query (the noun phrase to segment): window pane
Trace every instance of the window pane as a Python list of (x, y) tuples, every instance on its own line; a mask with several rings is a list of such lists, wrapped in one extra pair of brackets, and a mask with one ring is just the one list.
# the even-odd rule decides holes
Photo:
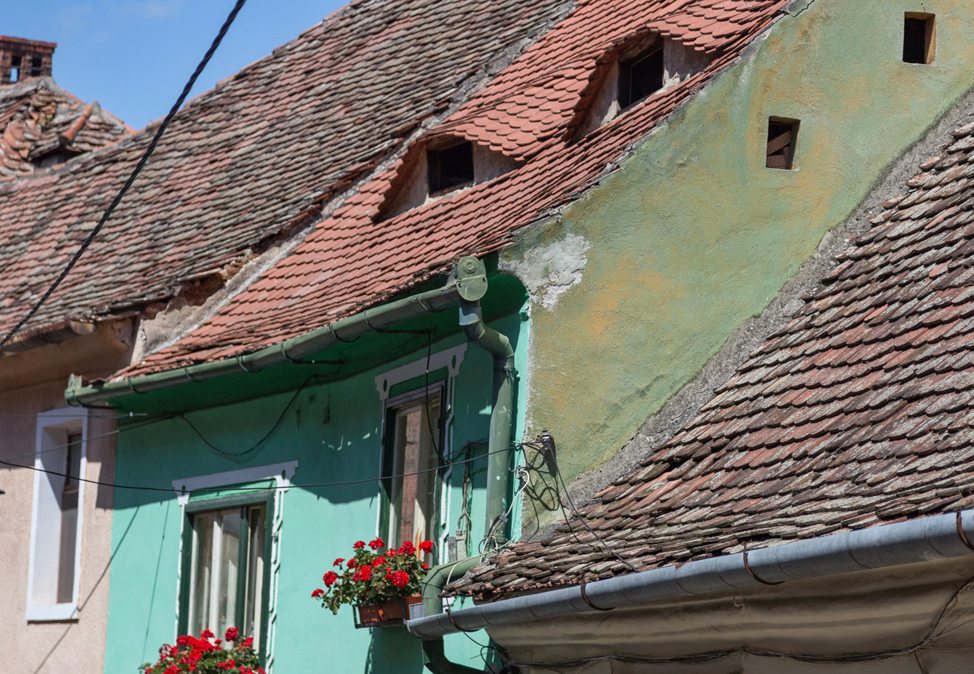
[(240, 549), (241, 509), (220, 512), (221, 521), (220, 570), (218, 587), (219, 597), (219, 619), (215, 627), (210, 627), (220, 639), (227, 628), (236, 625), (237, 619), (238, 570)]
[(198, 515), (194, 518), (193, 557), (191, 566), (192, 572), (190, 583), (192, 594), (190, 603), (189, 632), (198, 636), (209, 623), (210, 589), (212, 572), (212, 554), (214, 517), (212, 513)]
[(260, 623), (263, 600), (264, 557), (265, 535), (265, 519), (266, 507), (252, 507), (249, 512), (248, 542), (249, 546), (246, 595), (245, 600), (244, 620), (240, 628), (243, 635), (253, 637), (255, 644), (260, 644)]
[(390, 511), (388, 537), (390, 545), (397, 546), (408, 540), (416, 544), (430, 536), (434, 521), (437, 454), (433, 447), (433, 441), (439, 443), (439, 395), (431, 396), (428, 402), (419, 402), (396, 410), (393, 447), (394, 455), (390, 497)]
[(78, 506), (78, 476), (80, 472), (81, 447), (82, 435), (78, 433), (68, 433), (64, 472), (68, 475), (64, 480), (61, 498), (61, 512), (57, 598), (57, 603), (70, 603), (73, 599), (77, 530)]
[(191, 567), (189, 613), (188, 625), (190, 633), (197, 634), (208, 628), (220, 639), (229, 627), (239, 627), (242, 636), (252, 636), (259, 645), (264, 586), (266, 506), (260, 505), (196, 514), (193, 520), (194, 529)]

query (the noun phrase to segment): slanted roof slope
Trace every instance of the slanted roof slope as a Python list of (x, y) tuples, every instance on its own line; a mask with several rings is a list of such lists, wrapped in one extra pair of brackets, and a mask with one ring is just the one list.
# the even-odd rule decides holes
[[(383, 220), (383, 211), (411, 166), (403, 158), (376, 173), (311, 233), (295, 250), (189, 336), (118, 375), (134, 376), (225, 358), (266, 347), (374, 305), (427, 280), (462, 255), (491, 253), (503, 246), (515, 233), (575, 199), (627, 151), (719, 72), (737, 58), (745, 46), (773, 22), (786, 0), (653, 0), (635, 3), (625, 0), (586, 0), (497, 74), (426, 138), (446, 135), (463, 137), (518, 160), (519, 167), (493, 180)], [(604, 74), (603, 60), (618, 44), (655, 26), (692, 48), (713, 53), (709, 67), (637, 106), (576, 142), (569, 137), (583, 106)]]
[(47, 155), (60, 150), (67, 157), (104, 147), (132, 133), (125, 124), (105, 111), (96, 103), (86, 104), (63, 90), (49, 77), (28, 79), (20, 83), (0, 86), (0, 181), (31, 175), (40, 170), (38, 163)]
[[(641, 570), (800, 539), (971, 507), (974, 502), (974, 255), (974, 126), (974, 122), (954, 131), (954, 140), (907, 182), (909, 190), (886, 203), (869, 230), (856, 238), (798, 315), (758, 349), (690, 424), (630, 475), (605, 489), (583, 515), (610, 547)], [(546, 540), (512, 546), (452, 586), (454, 592), (488, 598), (618, 575), (629, 571), (577, 523)]]
[[(402, 135), (438, 110), (444, 110), (461, 86), (501, 52), (538, 30), (562, 10), (565, 0), (499, 0), (487, 3), (470, 0), (358, 0), (191, 102), (176, 116), (139, 179), (64, 285), (24, 329), (25, 333), (70, 318), (119, 314), (179, 295), (182, 287), (202, 278), (223, 279), (274, 235), (285, 233), (313, 218), (323, 204), (361, 177), (403, 142)], [(128, 176), (156, 129), (152, 124), (139, 134), (53, 170), (0, 186), (0, 268), (0, 332), (10, 329), (58, 274)]]

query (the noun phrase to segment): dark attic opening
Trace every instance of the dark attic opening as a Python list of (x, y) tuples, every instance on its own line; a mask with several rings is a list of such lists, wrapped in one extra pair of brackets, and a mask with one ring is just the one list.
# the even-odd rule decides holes
[(622, 109), (626, 108), (649, 96), (662, 88), (664, 83), (664, 53), (662, 44), (658, 44), (647, 51), (641, 53), (629, 60), (620, 62), (619, 71), (619, 104)]
[(904, 20), (903, 61), (907, 63), (920, 64), (930, 64), (934, 62), (935, 44), (935, 14), (906, 12)]
[(799, 128), (799, 120), (770, 117), (768, 125), (766, 156), (766, 168), (792, 170), (793, 166)]
[(427, 156), (429, 191), (430, 195), (473, 183), (474, 179), (474, 163), (472, 142), (465, 141), (438, 149), (427, 148)]

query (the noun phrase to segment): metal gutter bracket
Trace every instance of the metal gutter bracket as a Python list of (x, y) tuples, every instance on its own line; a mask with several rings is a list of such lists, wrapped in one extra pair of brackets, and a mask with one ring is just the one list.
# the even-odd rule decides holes
[(457, 279), (457, 290), (461, 299), (471, 302), (477, 302), (485, 296), (488, 286), (486, 269), (483, 261), (473, 256), (467, 256), (459, 260), (455, 267), (455, 275)]

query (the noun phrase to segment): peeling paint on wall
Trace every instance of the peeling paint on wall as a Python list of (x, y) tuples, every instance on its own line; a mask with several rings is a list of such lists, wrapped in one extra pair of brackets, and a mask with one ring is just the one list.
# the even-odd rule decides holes
[(533, 303), (539, 304), (548, 311), (554, 307), (560, 296), (570, 288), (580, 283), (588, 259), (586, 255), (592, 244), (580, 235), (570, 234), (563, 239), (548, 245), (532, 249), (526, 252), (520, 260), (510, 261), (501, 261), (500, 266), (503, 271), (510, 273), (520, 279), (525, 286)]
[[(968, 0), (925, 0), (926, 11), (937, 14), (937, 62), (929, 66), (902, 62), (903, 16), (917, 7), (913, 0), (817, 0), (798, 16), (783, 18), (733, 65), (666, 121), (595, 187), (550, 219), (522, 232), (502, 254), (506, 269), (520, 278), (543, 310), (532, 311), (530, 391), (526, 427), (528, 437), (547, 427), (557, 439), (560, 469), (566, 481), (606, 463), (633, 435), (644, 422), (693, 379), (741, 326), (762, 312), (811, 256), (830, 229), (846, 221), (896, 161), (974, 85), (974, 54), (967, 39), (974, 24), (974, 8)], [(768, 121), (771, 116), (802, 120), (795, 171), (766, 169)], [(526, 532), (532, 530), (532, 516), (543, 521), (561, 516), (555, 507), (550, 513), (524, 512)]]

